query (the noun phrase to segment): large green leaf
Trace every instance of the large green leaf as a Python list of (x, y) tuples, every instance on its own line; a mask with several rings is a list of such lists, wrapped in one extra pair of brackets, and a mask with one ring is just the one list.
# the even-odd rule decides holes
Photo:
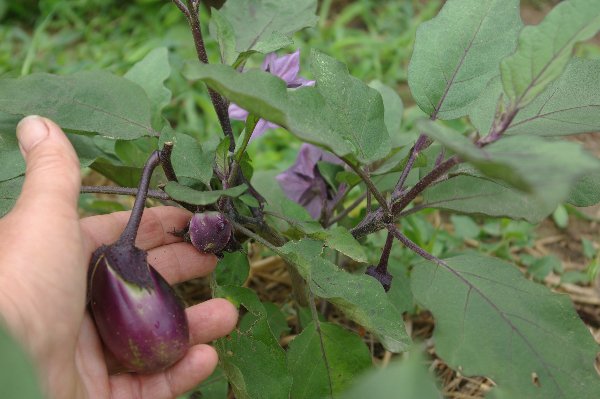
[(5, 331), (4, 326), (0, 323), (0, 353), (3, 353), (0, 357), (0, 397), (4, 398), (35, 399), (41, 399), (44, 397), (38, 383), (35, 370), (31, 361), (17, 342)]
[(21, 191), (21, 189), (24, 179), (23, 175), (22, 176), (0, 182), (0, 217), (3, 216), (10, 211), (13, 207)]
[(313, 321), (298, 335), (291, 341), (287, 352), (288, 368), (293, 379), (291, 399), (307, 399), (337, 397), (358, 374), (370, 368), (372, 362), (370, 353), (366, 345), (360, 337), (335, 324), (323, 322), (319, 323), (320, 332), (315, 326)]
[(511, 392), (510, 399), (589, 398), (600, 397), (600, 382), (593, 365), (599, 347), (575, 311), (568, 296), (554, 293), (543, 286), (525, 279), (517, 268), (499, 259), (472, 254), (449, 258), (439, 264), (424, 261), (414, 266), (412, 277), (412, 288), (418, 302), (433, 313), (436, 323), (434, 334), (436, 353), (450, 365), (468, 376), (483, 375), (493, 380), (501, 391)]
[(600, 166), (599, 161), (583, 151), (580, 145), (571, 142), (547, 141), (537, 136), (509, 136), (483, 148), (478, 147), (465, 137), (437, 123), (426, 121), (419, 125), (429, 136), (439, 141), (445, 146), (473, 165), (486, 176), (503, 181), (523, 191), (534, 194), (539, 201), (548, 206), (555, 206), (566, 198), (575, 180), (589, 172), (597, 170)]
[[(562, 76), (551, 84), (543, 93), (519, 111), (506, 131), (506, 134), (533, 134), (543, 136), (557, 136), (600, 131), (600, 72), (600, 61), (575, 58), (570, 62)], [(470, 111), (470, 119), (482, 134), (488, 133), (494, 119), (498, 100), (503, 92), (499, 77), (491, 81), (486, 90), (477, 103)]]
[(334, 264), (320, 256), (322, 251), (323, 243), (319, 241), (308, 239), (297, 241), (290, 241), (280, 248), (287, 261), (295, 266), (300, 275), (307, 281), (312, 292), (317, 296), (326, 299), (341, 309), (347, 316), (373, 333), (387, 350), (394, 352), (405, 351), (410, 344), (410, 339), (406, 333), (403, 321), (398, 311), (391, 303), (380, 283), (371, 277), (363, 274), (358, 275), (345, 272)]
[(503, 60), (501, 64), (501, 73), (504, 90), (514, 108), (521, 108), (529, 103), (545, 90), (547, 86), (561, 75), (570, 59), (573, 47), (576, 43), (593, 37), (600, 28), (600, 2), (596, 0), (569, 0), (559, 4), (548, 14), (540, 24), (526, 27), (521, 31), (516, 52)]
[(359, 377), (350, 389), (342, 395), (341, 399), (364, 399), (368, 398), (379, 399), (441, 399), (442, 395), (436, 386), (435, 380), (433, 376), (427, 369), (422, 354), (412, 350), (409, 357), (394, 361), (384, 368), (377, 370), (373, 370)]
[(469, 106), (480, 94), (490, 79), (498, 73), (498, 63), (514, 50), (521, 25), (518, 0), (448, 0), (437, 17), (419, 26), (408, 72), (408, 82), (415, 100), (422, 110), (434, 118), (447, 119), (457, 118), (466, 114)]
[(314, 50), (311, 59), (312, 70), (317, 80), (316, 87), (304, 87), (294, 90), (287, 90), (285, 82), (273, 75), (255, 69), (241, 74), (229, 66), (200, 64), (188, 65), (185, 75), (190, 79), (200, 79), (206, 82), (210, 87), (253, 114), (264, 118), (284, 127), (301, 140), (322, 146), (340, 156), (354, 155), (360, 162), (367, 163), (384, 157), (390, 150), (389, 145), (390, 141), (385, 124), (382, 98), (378, 92), (357, 79), (349, 75), (346, 67), (342, 63)]
[(532, 223), (538, 223), (553, 212), (556, 206), (546, 205), (531, 195), (516, 190), (494, 181), (484, 178), (466, 175), (459, 175), (427, 188), (424, 192), (424, 205), (433, 208), (450, 210), (470, 214), (480, 214), (497, 217), (508, 217), (514, 219), (522, 219)]
[(285, 353), (270, 329), (267, 319), (267, 312), (255, 293), (251, 290), (243, 287), (219, 286), (217, 290), (217, 295), (228, 299), (239, 306), (243, 306), (255, 320), (246, 328), (239, 328), (235, 330), (227, 337), (217, 340), (215, 345), (224, 371), (228, 378), (237, 399), (276, 399), (289, 397), (292, 381), (287, 368)]
[(146, 135), (156, 135), (151, 125), (151, 110), (150, 103), (143, 89), (126, 79), (101, 71), (82, 72), (67, 76), (62, 76), (43, 73), (32, 74), (18, 79), (0, 79), (0, 112), (21, 116), (36, 114), (50, 118), (64, 129), (82, 132), (96, 133), (111, 138), (132, 139)]
[(144, 89), (148, 98), (149, 98), (152, 110), (153, 127), (158, 128), (162, 120), (160, 114), (163, 108), (168, 105), (171, 99), (171, 91), (164, 86), (164, 82), (171, 76), (171, 67), (169, 61), (169, 55), (167, 47), (160, 47), (152, 50), (141, 60), (134, 65), (123, 77), (137, 84)]
[(206, 205), (214, 203), (222, 196), (234, 197), (238, 197), (246, 191), (247, 187), (246, 185), (242, 185), (223, 190), (203, 191), (198, 191), (173, 181), (169, 181), (163, 190), (173, 199), (195, 205)]
[[(292, 34), (304, 28), (314, 26), (317, 20), (316, 12), (317, 0), (228, 0), (220, 11), (212, 10), (219, 16), (211, 32), (220, 44), (224, 62), (231, 64), (240, 53), (255, 52), (268, 53), (287, 46), (293, 43), (291, 39)], [(235, 48), (235, 54), (231, 51)]]

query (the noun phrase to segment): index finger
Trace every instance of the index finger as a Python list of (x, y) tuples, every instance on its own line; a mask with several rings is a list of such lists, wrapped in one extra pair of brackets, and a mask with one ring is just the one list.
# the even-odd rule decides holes
[[(187, 226), (192, 214), (185, 209), (169, 206), (145, 208), (136, 239), (136, 246), (142, 249), (147, 250), (183, 240), (172, 233), (177, 230), (181, 230)], [(87, 217), (80, 220), (80, 226), (86, 238), (86, 242), (91, 252), (102, 245), (111, 244), (119, 238), (129, 219), (131, 211), (125, 211), (102, 215)]]

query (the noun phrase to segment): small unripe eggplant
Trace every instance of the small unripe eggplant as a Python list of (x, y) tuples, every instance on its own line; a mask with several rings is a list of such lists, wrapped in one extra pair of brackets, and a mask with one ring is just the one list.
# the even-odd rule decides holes
[(209, 212), (197, 213), (193, 215), (189, 223), (189, 238), (194, 247), (199, 250), (206, 253), (220, 253), (225, 249), (231, 238), (232, 234), (232, 226), (228, 219), (220, 212), (211, 211)]
[(119, 362), (129, 371), (144, 373), (154, 372), (165, 369), (184, 356), (189, 346), (189, 331), (184, 306), (166, 281), (146, 260), (147, 253), (137, 248), (117, 243), (109, 246), (103, 246), (95, 252), (90, 275), (90, 307), (99, 333), (106, 347)]

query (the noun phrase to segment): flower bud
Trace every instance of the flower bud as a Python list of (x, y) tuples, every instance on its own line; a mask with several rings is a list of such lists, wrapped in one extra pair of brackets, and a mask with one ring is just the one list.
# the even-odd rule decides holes
[(182, 358), (189, 346), (189, 336), (188, 323), (183, 305), (173, 290), (160, 274), (147, 262), (147, 253), (135, 247), (117, 243), (112, 245), (100, 247), (94, 254), (90, 270), (90, 281), (89, 290), (91, 311), (101, 338), (107, 348), (118, 361), (129, 371), (148, 373), (163, 370)]
[(205, 212), (203, 213), (197, 213), (193, 215), (189, 223), (189, 232), (190, 240), (194, 247), (200, 251), (207, 253), (220, 253), (227, 246), (232, 234), (232, 229), (231, 224), (227, 218), (221, 213), (217, 212)]

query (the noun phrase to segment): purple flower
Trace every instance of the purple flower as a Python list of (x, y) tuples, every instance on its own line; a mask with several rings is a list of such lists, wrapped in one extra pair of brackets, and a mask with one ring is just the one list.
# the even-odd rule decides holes
[(341, 164), (340, 160), (332, 154), (324, 152), (319, 148), (313, 145), (304, 143), (301, 147), (294, 165), (276, 177), (287, 197), (298, 203), (307, 209), (311, 216), (316, 219), (320, 216), (323, 208), (333, 197), (331, 188), (327, 184), (323, 177), (318, 170), (317, 163), (321, 161), (337, 164)]
[[(277, 58), (276, 53), (271, 53), (267, 54), (262, 64), (261, 69), (274, 75), (280, 78), (286, 82), (288, 88), (296, 88), (304, 86), (313, 86), (315, 81), (305, 79), (298, 76), (300, 66), (299, 62), (300, 58), (300, 52), (298, 49), (296, 52)], [(253, 138), (261, 136), (266, 130), (279, 127), (278, 125), (260, 118), (255, 128), (252, 137)], [(249, 113), (236, 104), (232, 103), (228, 110), (230, 119), (241, 120), (246, 120)]]

